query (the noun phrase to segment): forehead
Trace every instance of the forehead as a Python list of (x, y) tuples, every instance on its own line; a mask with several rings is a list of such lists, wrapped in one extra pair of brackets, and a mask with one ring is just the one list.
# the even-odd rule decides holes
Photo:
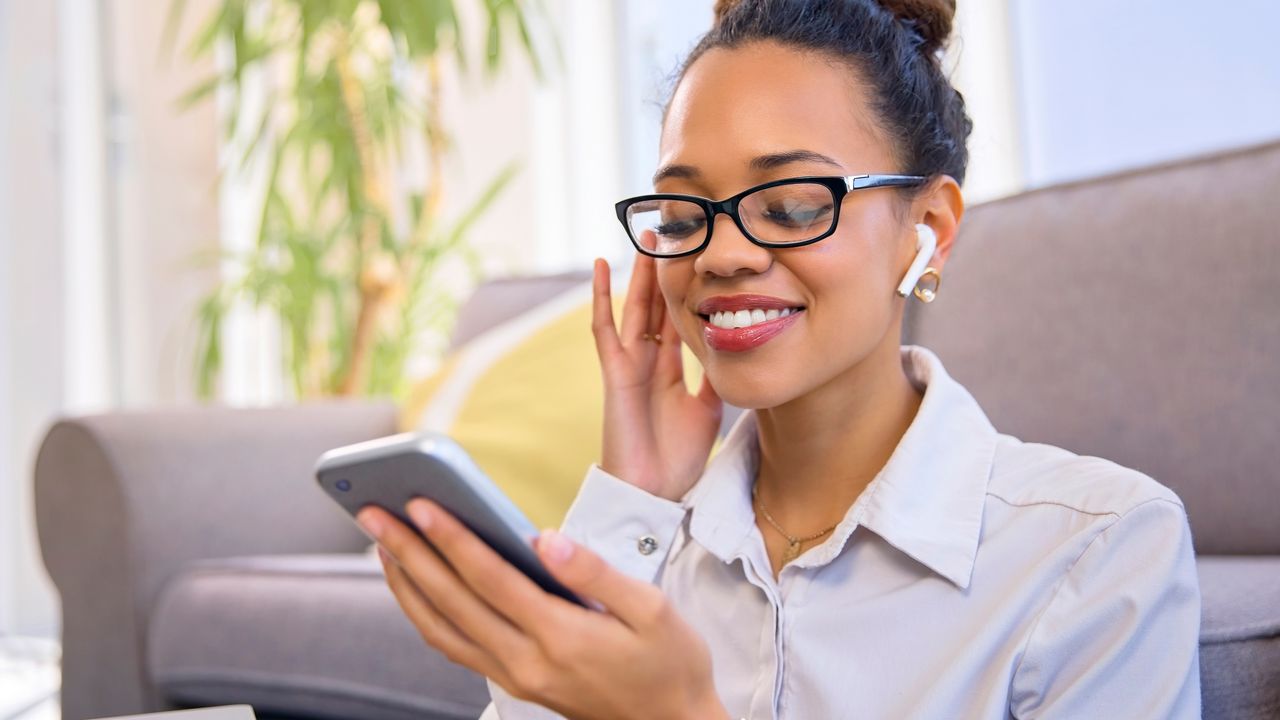
[(662, 129), (659, 166), (677, 164), (693, 166), (709, 179), (723, 178), (726, 183), (742, 177), (752, 158), (781, 151), (805, 149), (833, 157), (850, 173), (895, 171), (892, 148), (878, 128), (864, 85), (855, 69), (819, 53), (794, 49), (772, 42), (757, 42), (731, 49), (717, 48), (706, 52), (689, 67), (673, 95)]

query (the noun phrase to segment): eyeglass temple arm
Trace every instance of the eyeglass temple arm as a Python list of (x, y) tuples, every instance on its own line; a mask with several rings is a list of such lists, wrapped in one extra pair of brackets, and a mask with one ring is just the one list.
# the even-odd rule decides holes
[(909, 175), (877, 175), (866, 174), (855, 176), (845, 176), (845, 181), (847, 191), (877, 187), (894, 186), (906, 186), (917, 185), (927, 179), (923, 176)]

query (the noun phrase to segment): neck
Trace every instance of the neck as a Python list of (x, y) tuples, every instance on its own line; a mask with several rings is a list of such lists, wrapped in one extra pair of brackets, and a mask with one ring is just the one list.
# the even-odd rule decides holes
[(757, 480), (760, 496), (774, 518), (793, 535), (799, 536), (818, 531), (839, 521), (888, 460), (917, 413), (922, 397), (910, 382), (902, 365), (898, 337), (896, 333), (859, 364), (809, 393), (780, 406), (757, 411), (760, 458)]

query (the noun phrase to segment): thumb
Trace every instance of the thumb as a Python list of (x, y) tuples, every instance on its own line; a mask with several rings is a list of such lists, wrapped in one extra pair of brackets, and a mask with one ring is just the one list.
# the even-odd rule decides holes
[(633, 627), (652, 617), (665, 600), (660, 590), (651, 584), (629, 577), (611, 566), (598, 555), (555, 530), (547, 529), (537, 539), (536, 550), (543, 563), (556, 579), (577, 594), (596, 601), (629, 626)]

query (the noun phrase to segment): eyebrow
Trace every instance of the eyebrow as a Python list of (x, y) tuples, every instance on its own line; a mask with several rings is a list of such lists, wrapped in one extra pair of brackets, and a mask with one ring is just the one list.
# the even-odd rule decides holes
[[(796, 149), (783, 152), (766, 154), (754, 158), (749, 162), (749, 167), (754, 170), (761, 171), (773, 169), (793, 162), (816, 162), (830, 165), (838, 168), (842, 166), (837, 161), (823, 154), (808, 150)], [(700, 171), (695, 167), (690, 165), (672, 164), (661, 167), (654, 175), (652, 181), (654, 185), (667, 178), (677, 178), (692, 179), (700, 177)]]

